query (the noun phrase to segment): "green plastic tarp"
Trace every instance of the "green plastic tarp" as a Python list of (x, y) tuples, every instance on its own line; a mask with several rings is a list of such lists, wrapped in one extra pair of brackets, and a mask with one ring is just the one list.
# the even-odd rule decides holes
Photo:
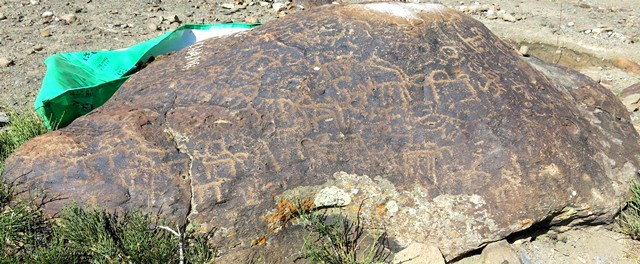
[(260, 24), (232, 23), (214, 24), (184, 25), (173, 31), (147, 41), (136, 44), (128, 48), (117, 50), (60, 53), (52, 55), (44, 61), (47, 68), (41, 88), (36, 98), (34, 105), (36, 111), (44, 120), (46, 126), (52, 129), (66, 126), (77, 118), (104, 104), (130, 76), (140, 69), (140, 65), (149, 61), (150, 58), (176, 51), (197, 42), (208, 38), (222, 36), (250, 29)]

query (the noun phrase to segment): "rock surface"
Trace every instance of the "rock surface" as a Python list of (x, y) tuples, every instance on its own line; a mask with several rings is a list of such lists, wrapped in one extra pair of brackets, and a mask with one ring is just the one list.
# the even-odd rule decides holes
[(500, 240), (502, 241), (492, 243), (486, 246), (482, 251), (480, 258), (480, 263), (487, 264), (522, 264), (516, 252), (506, 240)]
[[(362, 5), (328, 5), (286, 17), (249, 32), (196, 45), (151, 65), (129, 80), (107, 105), (81, 118), (66, 128), (32, 140), (7, 161), (4, 178), (18, 182), (21, 190), (44, 188), (52, 195), (70, 198), (46, 204), (50, 213), (72, 200), (109, 209), (146, 208), (161, 212), (173, 220), (217, 230), (214, 243), (230, 246), (221, 252), (261, 250), (251, 247), (255, 238), (269, 229), (265, 216), (274, 209), (277, 198), (288, 192), (312, 194), (331, 186), (350, 191), (351, 208), (387, 227), (393, 242), (403, 248), (414, 242), (437, 245), (447, 261), (535, 224), (602, 223), (613, 218), (639, 166), (638, 135), (628, 121), (628, 112), (612, 93), (580, 74), (531, 58), (524, 58), (473, 19), (438, 5), (426, 4), (377, 3)], [(287, 234), (269, 234), (267, 248)]]
[(412, 244), (396, 254), (395, 254), (393, 263), (396, 264), (446, 264), (439, 250), (436, 246), (432, 245), (426, 245), (418, 243), (412, 243)]

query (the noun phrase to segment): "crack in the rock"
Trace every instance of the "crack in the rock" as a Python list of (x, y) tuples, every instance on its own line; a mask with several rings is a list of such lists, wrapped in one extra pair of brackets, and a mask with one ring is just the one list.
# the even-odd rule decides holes
[(189, 167), (187, 173), (187, 178), (189, 182), (190, 199), (189, 206), (187, 213), (185, 217), (185, 226), (189, 225), (191, 221), (192, 215), (197, 214), (195, 199), (192, 172), (194, 158), (188, 150), (187, 144), (189, 139), (185, 136), (178, 133), (174, 130), (168, 125), (164, 131), (169, 134), (170, 137), (174, 143), (177, 151), (183, 153), (187, 155), (189, 159)]

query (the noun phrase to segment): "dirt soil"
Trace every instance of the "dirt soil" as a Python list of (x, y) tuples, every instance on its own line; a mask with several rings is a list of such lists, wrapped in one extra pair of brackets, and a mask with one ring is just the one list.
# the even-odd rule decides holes
[[(142, 0), (136, 1), (114, 0), (0, 0), (0, 107), (31, 108), (46, 69), (43, 62), (47, 56), (61, 52), (124, 48), (138, 42), (152, 38), (186, 23), (208, 23), (234, 21), (267, 22), (330, 0), (268, 0)], [(515, 48), (548, 61), (576, 69), (599, 82), (617, 94), (623, 89), (635, 83), (640, 83), (640, 14), (640, 0), (486, 0), (480, 1), (422, 0), (419, 2), (437, 2), (462, 11), (481, 21), (497, 35), (513, 44)], [(534, 240), (512, 242), (522, 259), (534, 263), (638, 263), (638, 243), (625, 239), (618, 234), (605, 228), (586, 227), (563, 232), (561, 236), (546, 234)], [(358, 0), (345, 0), (342, 2), (363, 2)]]

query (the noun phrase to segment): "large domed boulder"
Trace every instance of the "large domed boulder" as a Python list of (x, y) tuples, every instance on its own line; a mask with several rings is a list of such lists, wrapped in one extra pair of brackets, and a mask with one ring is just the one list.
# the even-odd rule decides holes
[[(29, 141), (8, 159), (3, 177), (18, 184), (18, 190), (45, 189), (52, 196), (64, 198), (45, 205), (51, 213), (72, 200), (112, 210), (139, 208), (160, 211), (175, 222), (198, 224), (208, 230), (216, 229), (214, 240), (223, 252), (249, 249), (257, 237), (268, 233), (266, 246), (278, 245), (281, 234), (269, 233), (269, 217), (279, 200), (292, 193), (303, 195), (321, 193), (321, 188), (333, 190), (337, 203), (351, 209), (362, 204), (361, 216), (385, 226), (396, 245), (402, 248), (414, 242), (438, 246), (448, 260), (536, 224), (599, 223), (609, 221), (616, 214), (640, 165), (638, 135), (628, 121), (629, 114), (613, 94), (581, 74), (531, 58), (523, 58), (480, 23), (460, 13), (435, 4), (371, 3), (323, 6), (288, 16), (246, 33), (201, 42), (145, 68), (125, 84), (108, 103), (66, 127)], [(318, 204), (331, 206), (331, 201), (314, 200)]]

